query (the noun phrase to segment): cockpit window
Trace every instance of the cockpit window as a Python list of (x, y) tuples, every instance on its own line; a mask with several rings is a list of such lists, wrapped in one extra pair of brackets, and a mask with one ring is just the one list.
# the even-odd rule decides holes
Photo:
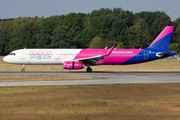
[(15, 57), (16, 53), (11, 53), (8, 55), (14, 55)]

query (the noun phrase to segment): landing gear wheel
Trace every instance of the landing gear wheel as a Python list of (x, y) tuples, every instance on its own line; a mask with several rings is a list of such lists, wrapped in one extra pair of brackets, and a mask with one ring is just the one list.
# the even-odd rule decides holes
[(88, 72), (92, 72), (92, 70), (89, 66), (86, 70)]
[(25, 66), (24, 64), (21, 70), (21, 72), (25, 72)]

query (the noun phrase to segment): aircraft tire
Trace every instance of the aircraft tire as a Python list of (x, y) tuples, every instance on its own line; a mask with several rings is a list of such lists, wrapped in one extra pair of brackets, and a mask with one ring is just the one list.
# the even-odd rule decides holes
[(88, 72), (92, 72), (92, 68), (89, 67), (85, 70)]

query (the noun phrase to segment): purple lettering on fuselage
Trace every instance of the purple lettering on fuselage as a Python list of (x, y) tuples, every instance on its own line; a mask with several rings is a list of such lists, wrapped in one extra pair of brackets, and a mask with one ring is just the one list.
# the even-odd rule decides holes
[(52, 51), (42, 50), (38, 50), (40, 51), (30, 51), (30, 59), (39, 59), (37, 60), (44, 59), (51, 59), (51, 55)]

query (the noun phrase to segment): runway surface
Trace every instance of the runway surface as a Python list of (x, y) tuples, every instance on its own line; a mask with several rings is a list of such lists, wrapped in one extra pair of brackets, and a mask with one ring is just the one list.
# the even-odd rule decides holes
[(39, 71), (27, 71), (23, 73), (22, 72), (10, 71), (0, 71), (0, 76), (69, 76), (96, 77), (100, 77), (104, 79), (92, 80), (70, 80), (50, 81), (37, 81), (13, 82), (0, 82), (0, 86), (20, 86), (39, 85), (75, 85), (94, 84), (113, 84), (132, 83), (171, 83), (180, 82), (180, 72), (170, 72), (172, 71), (166, 72), (151, 72), (143, 71), (145, 72), (127, 71), (114, 71), (95, 71), (91, 73), (88, 73), (84, 71)]

